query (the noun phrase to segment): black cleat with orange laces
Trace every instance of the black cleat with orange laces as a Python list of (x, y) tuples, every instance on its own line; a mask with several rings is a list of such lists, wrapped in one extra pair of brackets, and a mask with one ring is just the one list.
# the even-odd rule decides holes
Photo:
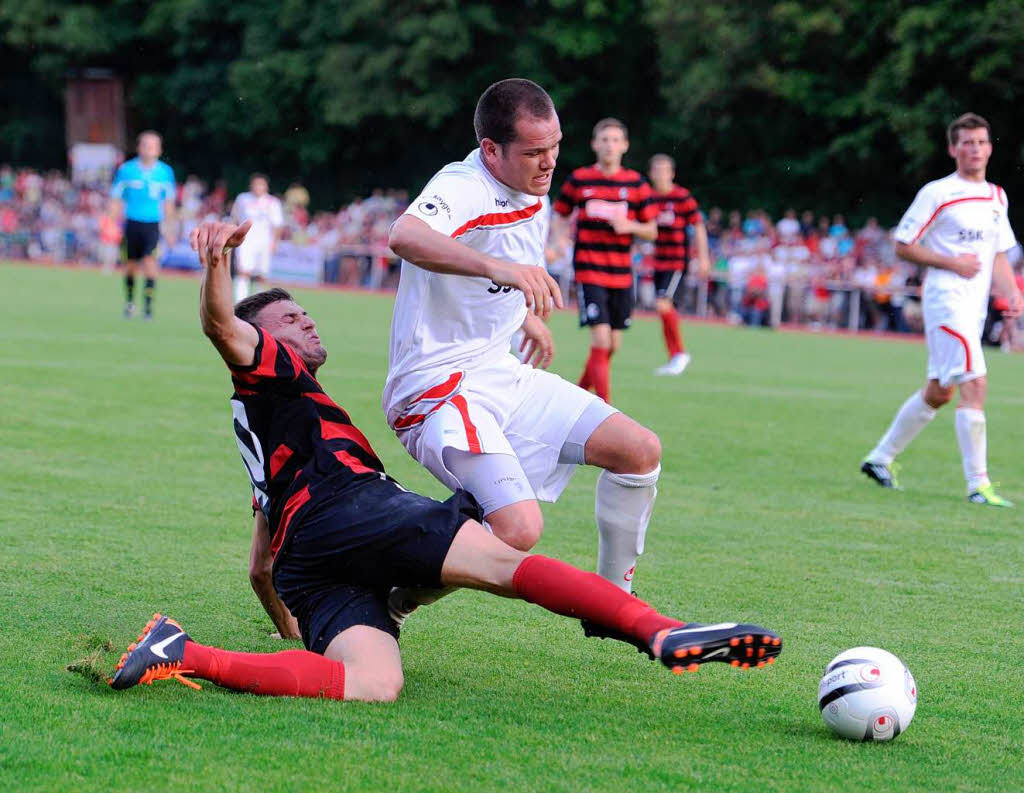
[(135, 643), (130, 644), (116, 666), (115, 674), (108, 682), (113, 689), (122, 690), (141, 684), (151, 685), (156, 680), (174, 679), (197, 690), (202, 687), (184, 676), (194, 670), (182, 669), (185, 644), (190, 638), (176, 621), (158, 613), (145, 626)]
[(664, 629), (655, 634), (650, 643), (652, 653), (676, 674), (695, 671), (704, 663), (715, 661), (727, 663), (734, 667), (744, 669), (764, 667), (773, 663), (782, 650), (782, 640), (775, 632), (757, 625), (730, 623), (704, 624), (690, 623), (679, 627)]

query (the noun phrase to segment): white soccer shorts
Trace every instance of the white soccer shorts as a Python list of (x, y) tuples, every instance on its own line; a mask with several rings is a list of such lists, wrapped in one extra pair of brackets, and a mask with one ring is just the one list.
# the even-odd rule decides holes
[[(508, 454), (517, 458), (533, 491), (523, 497), (555, 502), (570, 480), (577, 466), (559, 462), (559, 456), (571, 430), (587, 408), (599, 398), (554, 374), (522, 364), (510, 354), (494, 364), (467, 371), (456, 371), (424, 391), (407, 406), (403, 414), (395, 423), (395, 431), (407, 451), (439, 480), (453, 491), (461, 485), (443, 463), (444, 448), (451, 448), (473, 453)], [(476, 493), (478, 500), (489, 500), (489, 494)], [(608, 416), (618, 411), (607, 405)]]
[(263, 277), (268, 278), (270, 274), (271, 251), (269, 247), (261, 245), (247, 245), (243, 243), (235, 252), (235, 261), (236, 271), (242, 275)]
[(927, 330), (927, 344), (929, 352), (927, 378), (937, 380), (943, 388), (960, 384), (986, 375), (987, 371), (978, 326), (974, 323), (944, 323)]

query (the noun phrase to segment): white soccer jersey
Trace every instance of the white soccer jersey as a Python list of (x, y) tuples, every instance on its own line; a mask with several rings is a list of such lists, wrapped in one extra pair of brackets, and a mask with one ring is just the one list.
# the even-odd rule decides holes
[(239, 224), (250, 219), (253, 224), (241, 247), (260, 251), (267, 250), (271, 247), (276, 230), (283, 226), (284, 220), (281, 201), (273, 195), (267, 194), (258, 197), (249, 191), (238, 195), (233, 204), (231, 218)]
[[(403, 261), (391, 330), (389, 370), (382, 401), (391, 425), (400, 413), (403, 401), (453, 372), (486, 365), (509, 353), (510, 341), (527, 316), (523, 293), (494, 283), (487, 278), (435, 273)], [(448, 164), (433, 177), (405, 213), (479, 252), (514, 263), (543, 266), (549, 219), (549, 199), (517, 192), (495, 179), (486, 169), (477, 148), (464, 161)]]
[(894, 239), (905, 244), (921, 243), (935, 252), (948, 256), (972, 253), (978, 257), (982, 268), (973, 278), (967, 279), (945, 269), (929, 268), (925, 280), (922, 300), (926, 329), (934, 329), (945, 324), (979, 332), (986, 316), (995, 255), (1015, 247), (1016, 241), (1008, 219), (1008, 200), (1001, 187), (987, 182), (971, 182), (954, 173), (946, 177), (926, 184), (919, 192), (894, 233)]

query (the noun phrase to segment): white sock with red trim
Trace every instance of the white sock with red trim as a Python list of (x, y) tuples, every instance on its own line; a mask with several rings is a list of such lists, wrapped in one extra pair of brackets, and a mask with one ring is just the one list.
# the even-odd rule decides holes
[(986, 420), (984, 412), (979, 409), (962, 407), (955, 410), (955, 430), (962, 454), (963, 467), (968, 495), (991, 483), (987, 474), (987, 443)]
[(660, 465), (648, 474), (618, 474), (603, 470), (598, 480), (595, 503), (595, 515), (599, 533), (598, 574), (628, 593), (631, 589), (636, 562), (644, 547), (644, 541), (657, 493), (656, 485), (661, 469)]
[(935, 416), (937, 411), (925, 402), (919, 390), (908, 398), (897, 413), (892, 423), (878, 444), (867, 457), (867, 461), (886, 465), (890, 465), (895, 457), (904, 450), (907, 446)]

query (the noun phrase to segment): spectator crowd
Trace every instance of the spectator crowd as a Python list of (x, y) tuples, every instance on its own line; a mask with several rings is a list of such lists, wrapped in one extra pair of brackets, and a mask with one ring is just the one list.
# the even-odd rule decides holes
[[(715, 206), (705, 216), (713, 270), (704, 278), (691, 273), (677, 297), (683, 312), (716, 316), (737, 324), (776, 326), (784, 322), (827, 328), (853, 327), (895, 332), (921, 332), (922, 323), (920, 300), (922, 274), (917, 266), (896, 257), (889, 233), (872, 217), (861, 228), (851, 229), (841, 214), (826, 217), (790, 209), (776, 220), (763, 210), (727, 212)], [(123, 235), (105, 184), (72, 184), (64, 174), (1, 165), (0, 170), (0, 255), (4, 258), (91, 264), (114, 268)], [(280, 240), (317, 248), (323, 263), (321, 281), (346, 286), (393, 287), (397, 281), (397, 262), (387, 247), (388, 228), (409, 203), (404, 190), (379, 190), (336, 211), (311, 211), (309, 191), (295, 182), (282, 193), (285, 221)], [(160, 231), (167, 242), (164, 266), (191, 261), (187, 246), (188, 233), (200, 222), (230, 215), (230, 197), (223, 179), (210, 186), (192, 174), (178, 186), (175, 214)], [(639, 303), (649, 306), (653, 301), (650, 243), (636, 249)], [(557, 240), (549, 251), (549, 266), (566, 287), (571, 279), (572, 250), (566, 240)], [(1012, 344), (1012, 329), (1001, 327), (998, 312), (993, 311), (986, 333), (990, 339)], [(1022, 283), (1019, 247), (1013, 264)]]

